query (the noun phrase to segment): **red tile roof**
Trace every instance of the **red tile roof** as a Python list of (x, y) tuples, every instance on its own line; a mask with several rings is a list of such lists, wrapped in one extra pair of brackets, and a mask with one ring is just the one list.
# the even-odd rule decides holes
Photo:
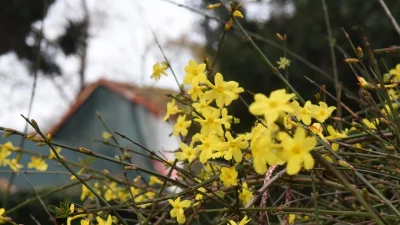
[(63, 116), (57, 124), (50, 128), (49, 133), (55, 135), (58, 131), (73, 115), (97, 88), (101, 86), (109, 90), (118, 94), (132, 102), (142, 106), (150, 112), (154, 114), (155, 117), (159, 117), (163, 116), (166, 107), (166, 103), (172, 100), (165, 95), (174, 93), (174, 91), (166, 89), (162, 89), (153, 87), (139, 87), (135, 85), (120, 82), (116, 82), (103, 79), (101, 79), (94, 83), (89, 84), (77, 97), (75, 101)]

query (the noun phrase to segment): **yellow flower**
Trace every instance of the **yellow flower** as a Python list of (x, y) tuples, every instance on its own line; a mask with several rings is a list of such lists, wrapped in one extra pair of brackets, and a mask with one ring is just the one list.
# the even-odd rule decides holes
[(14, 146), (12, 143), (12, 142), (9, 141), (7, 142), (6, 143), (2, 145), (2, 150), (4, 149), (8, 150), (13, 151), (19, 150), (19, 147)]
[(84, 185), (82, 185), (81, 188), (82, 188), (81, 191), (82, 192), (80, 198), (81, 201), (83, 201), (86, 197), (91, 198), (95, 197), (94, 196), (94, 194)]
[(279, 68), (284, 70), (285, 69), (290, 66), (290, 62), (292, 62), (285, 57), (280, 57), (280, 59), (281, 60), (277, 61), (277, 63), (279, 66)]
[(9, 220), (5, 217), (2, 215), (5, 213), (5, 209), (4, 208), (0, 208), (0, 224), (4, 224), (8, 222)]
[[(195, 199), (197, 200), (201, 200), (203, 198), (203, 194), (198, 194), (200, 193), (196, 194)], [(197, 189), (199, 191), (205, 194), (206, 192), (205, 188), (201, 187)]]
[(6, 166), (7, 157), (12, 154), (11, 153), (7, 148), (1, 148), (0, 153), (0, 166), (2, 166), (2, 165)]
[(153, 65), (153, 72), (151, 76), (149, 77), (155, 79), (157, 81), (161, 78), (161, 74), (162, 75), (168, 76), (166, 72), (165, 71), (168, 67), (169, 66), (165, 63), (163, 63), (165, 62), (161, 63), (158, 62)]
[(312, 112), (312, 117), (314, 118), (321, 123), (323, 123), (332, 113), (336, 108), (337, 107), (332, 106), (328, 107), (328, 105), (324, 102), (320, 101), (322, 102), (319, 102), (319, 106), (315, 105), (311, 105), (310, 107)]
[(231, 223), (227, 225), (244, 225), (248, 223), (251, 219), (248, 219), (247, 215), (245, 215), (243, 219), (238, 223), (240, 224), (238, 224), (232, 220), (228, 221)]
[(249, 110), (253, 115), (263, 115), (269, 124), (271, 124), (276, 121), (281, 113), (284, 112), (290, 113), (294, 111), (293, 107), (289, 104), (289, 100), (293, 98), (296, 94), (286, 94), (286, 89), (281, 89), (271, 92), (271, 93), (269, 98), (262, 94), (255, 94), (254, 98), (255, 102), (250, 105)]
[(288, 220), (289, 224), (294, 224), (295, 219), (296, 215), (294, 214), (289, 214), (289, 219)]
[(295, 100), (290, 104), (293, 106), (294, 110), (293, 115), (296, 116), (296, 117), (298, 121), (302, 121), (307, 126), (311, 124), (311, 117), (312, 113), (311, 108), (311, 101), (307, 101), (304, 105), (304, 107), (300, 107), (299, 103)]
[[(200, 99), (200, 101), (198, 102), (193, 103), (192, 106), (198, 113), (203, 113), (203, 111), (213, 111), (217, 109), (211, 106), (209, 106), (212, 101), (207, 101), (204, 99)], [(193, 113), (193, 115), (198, 117), (198, 115), (197, 113)]]
[(192, 121), (186, 121), (186, 115), (180, 115), (177, 120), (176, 124), (174, 126), (173, 130), (173, 134), (174, 136), (178, 136), (180, 133), (182, 136), (186, 136), (188, 132), (188, 127), (190, 126), (191, 122)]
[(240, 88), (238, 83), (234, 81), (231, 81), (225, 82), (221, 73), (217, 73), (214, 78), (214, 81), (215, 85), (214, 85), (210, 82), (207, 79), (207, 83), (211, 88), (212, 89), (206, 92), (205, 93), (203, 98), (206, 100), (214, 100), (215, 98), (216, 103), (219, 108), (230, 105), (232, 101), (238, 99), (239, 95), (238, 94), (244, 91), (243, 88)]
[(206, 65), (205, 63), (197, 64), (198, 63), (194, 60), (190, 60), (187, 66), (184, 67), (186, 74), (184, 78), (184, 84), (193, 84), (191, 85), (196, 86), (200, 83), (203, 83), (207, 81), (206, 72), (205, 73)]
[(190, 89), (189, 89), (187, 93), (190, 95), (191, 95), (192, 100), (195, 101), (199, 98), (201, 98), (204, 94), (203, 90), (207, 88), (206, 86), (199, 85), (195, 85)]
[(96, 222), (97, 220), (98, 225), (112, 225), (112, 219), (111, 215), (108, 215), (107, 220), (107, 221), (104, 220), (99, 216), (96, 217)]
[(363, 121), (362, 122), (370, 129), (377, 129), (376, 125), (379, 125), (379, 119), (377, 119), (376, 117), (375, 122), (372, 122), (365, 118), (361, 120)]
[(186, 219), (184, 213), (184, 208), (188, 208), (189, 207), (191, 203), (189, 200), (185, 200), (181, 201), (180, 197), (179, 197), (174, 201), (170, 199), (168, 200), (170, 204), (171, 204), (173, 208), (170, 212), (171, 217), (176, 217), (178, 222), (178, 223), (182, 224), (185, 223)]
[(238, 137), (234, 139), (229, 131), (228, 131), (224, 133), (227, 141), (222, 143), (220, 147), (220, 151), (222, 151), (226, 160), (232, 160), (232, 155), (236, 162), (241, 162), (242, 160), (242, 154), (241, 149), (246, 149), (249, 145), (247, 141), (244, 141), (244, 136), (238, 136)]
[(42, 171), (46, 171), (48, 167), (47, 163), (45, 162), (44, 158), (40, 157), (41, 158), (34, 156), (33, 157), (32, 155), (31, 160), (28, 164), (28, 168), (35, 168), (37, 170)]
[(251, 151), (253, 158), (253, 166), (255, 170), (258, 174), (265, 174), (267, 168), (267, 164), (271, 165), (275, 165), (278, 161), (278, 156), (280, 145), (274, 144), (271, 135), (271, 131), (263, 126), (262, 124), (258, 124), (252, 131), (252, 137), (250, 145)]
[(105, 131), (103, 131), (102, 136), (105, 142), (107, 142), (111, 139), (113, 135), (112, 134)]
[(237, 186), (237, 178), (238, 174), (236, 171), (235, 167), (234, 166), (229, 168), (224, 167), (221, 169), (220, 180), (223, 182), (224, 186), (228, 187), (233, 186)]
[(193, 120), (201, 124), (201, 133), (207, 134), (214, 131), (220, 136), (223, 136), (223, 133), (222, 124), (226, 124), (226, 121), (220, 118), (221, 114), (219, 109), (215, 109), (211, 111), (207, 110), (206, 110), (202, 112), (204, 118), (197, 118)]
[(239, 193), (239, 198), (242, 202), (244, 206), (245, 205), (253, 198), (253, 194), (252, 193), (248, 188), (247, 182), (246, 184), (245, 182), (243, 183), (242, 192)]
[(153, 176), (150, 176), (149, 186), (150, 185), (159, 184), (163, 184), (163, 182), (159, 179), (156, 177), (152, 175)]
[(242, 13), (238, 10), (236, 10), (233, 12), (233, 16), (236, 17), (238, 17), (243, 19), (244, 17)]
[(219, 147), (221, 142), (219, 138), (216, 136), (214, 132), (211, 132), (206, 135), (203, 134), (205, 133), (199, 133), (192, 137), (194, 141), (199, 141), (202, 143), (196, 146), (201, 151), (200, 156), (199, 158), (201, 163), (204, 164), (211, 158), (215, 159), (216, 157), (220, 157), (221, 153), (219, 152), (215, 153), (215, 150)]
[(179, 110), (177, 106), (175, 104), (175, 99), (172, 99), (171, 102), (167, 103), (167, 112), (164, 118), (163, 117), (163, 121), (164, 121), (168, 120), (170, 116), (180, 112), (182, 112), (182, 110)]
[[(56, 156), (52, 150), (53, 149), (48, 150), (50, 151), (50, 153), (48, 157), (50, 158), (48, 159), (57, 159)], [(58, 147), (55, 149), (57, 153), (61, 156), (60, 154), (62, 149), (60, 148), (62, 147)]]
[[(347, 137), (348, 136), (344, 133), (341, 133), (334, 129), (332, 125), (329, 125), (327, 128), (328, 132), (330, 135), (325, 138), (329, 140), (330, 140), (334, 139)], [(337, 151), (339, 148), (339, 144), (335, 143), (332, 143), (332, 150)]]
[(9, 159), (5, 159), (3, 163), (4, 163), (5, 167), (7, 164), (14, 172), (18, 172), (19, 170), (19, 169), (23, 168), (23, 165), (19, 164), (16, 158), (14, 158), (10, 160)]
[[(76, 215), (71, 217), (67, 217), (67, 225), (71, 225), (71, 221), (77, 219), (77, 218), (81, 218), (87, 216), (84, 214), (78, 214), (80, 215)], [(70, 207), (70, 213), (74, 213), (75, 209), (74, 208), (74, 204), (71, 204)]]
[(80, 224), (83, 225), (90, 225), (90, 220), (88, 219), (84, 219), (80, 221)]
[(180, 150), (181, 148), (182, 152), (175, 152), (175, 156), (178, 160), (182, 161), (186, 160), (190, 163), (197, 158), (199, 151), (197, 148), (193, 148), (193, 144), (194, 142), (191, 143), (190, 146), (187, 146), (184, 142), (180, 143)]
[(305, 169), (312, 169), (314, 166), (314, 160), (309, 152), (316, 146), (316, 141), (315, 137), (306, 137), (306, 131), (302, 128), (298, 127), (292, 139), (289, 135), (285, 137), (282, 142), (283, 150), (281, 156), (287, 163), (287, 174), (292, 175), (297, 174), (300, 170), (303, 164)]
[(400, 81), (400, 64), (397, 64), (395, 68), (396, 69), (391, 69), (389, 72), (389, 74), (393, 76), (393, 80), (398, 81)]

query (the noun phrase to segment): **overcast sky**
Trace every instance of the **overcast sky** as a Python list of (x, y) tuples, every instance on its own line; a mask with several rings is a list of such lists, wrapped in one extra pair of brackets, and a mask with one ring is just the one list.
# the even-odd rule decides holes
[[(93, 0), (88, 0), (88, 7), (91, 19), (86, 74), (86, 82), (94, 82), (101, 78), (119, 81), (124, 81), (142, 85), (155, 85), (168, 88), (177, 88), (172, 76), (163, 79), (157, 83), (149, 78), (151, 74), (153, 64), (157, 61), (164, 61), (154, 41), (149, 25), (154, 29), (162, 44), (165, 44), (168, 40), (178, 38), (183, 32), (194, 32), (191, 36), (192, 41), (201, 42), (201, 36), (195, 34), (196, 27), (192, 25), (200, 18), (189, 11), (159, 0), (103, 0), (99, 1)], [(65, 112), (73, 101), (78, 89), (78, 78), (79, 60), (76, 56), (66, 57), (60, 52), (55, 52), (54, 56), (62, 67), (63, 76), (50, 79), (39, 75), (38, 84), (31, 117), (37, 120), (41, 126), (47, 128), (56, 122)], [(29, 100), (33, 78), (29, 74), (24, 63), (19, 60), (13, 52), (0, 57), (0, 80), (2, 84), (0, 90), (0, 125), (20, 130), (23, 130), (24, 122), (20, 114), (27, 115)], [(69, 19), (82, 19), (83, 13), (81, 6), (81, 0), (58, 0), (51, 7), (45, 20), (44, 32), (46, 37), (51, 40), (57, 38), (64, 30)], [(183, 67), (192, 57), (191, 53), (182, 49), (178, 52), (166, 49), (172, 65), (181, 80), (183, 73)], [(179, 3), (185, 3), (185, 0), (174, 0)], [(41, 26), (37, 22), (34, 26)], [(61, 86), (62, 92), (58, 91)]]
[[(156, 85), (160, 87), (177, 89), (177, 86), (171, 74), (157, 83), (149, 78), (152, 71), (152, 65), (158, 61), (164, 60), (155, 42), (149, 26), (153, 28), (171, 63), (172, 67), (178, 75), (178, 80), (182, 80), (184, 67), (190, 59), (202, 60), (195, 58), (190, 51), (184, 48), (167, 48), (166, 43), (170, 40), (178, 39), (183, 33), (191, 42), (204, 43), (204, 39), (198, 32), (197, 22), (201, 20), (201, 16), (183, 8), (161, 0), (87, 0), (90, 19), (90, 36), (88, 47), (86, 73), (86, 83), (94, 82), (101, 78), (117, 81), (123, 81), (141, 85)], [(41, 127), (48, 128), (59, 120), (73, 102), (79, 87), (78, 82), (79, 60), (76, 56), (66, 56), (60, 51), (54, 51), (53, 56), (62, 67), (62, 76), (51, 79), (40, 74), (36, 91), (31, 118), (36, 119)], [(20, 114), (27, 115), (30, 95), (32, 88), (33, 77), (29, 74), (24, 62), (19, 60), (13, 52), (0, 56), (0, 80), (1, 84), (0, 93), (0, 125), (22, 131), (25, 123)], [(44, 33), (47, 39), (54, 40), (64, 32), (68, 20), (78, 20), (83, 17), (82, 0), (57, 0), (50, 8), (44, 23)], [(250, 0), (245, 2), (247, 18), (264, 19), (268, 17), (267, 4), (259, 4)], [(186, 0), (172, 0), (177, 3), (186, 4), (194, 1)], [(33, 39), (28, 37), (25, 41), (34, 43)], [(40, 28), (40, 21), (32, 25)]]

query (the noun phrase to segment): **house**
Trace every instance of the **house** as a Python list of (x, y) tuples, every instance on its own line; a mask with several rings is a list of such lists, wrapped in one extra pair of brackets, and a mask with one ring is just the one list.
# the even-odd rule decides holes
[[(119, 149), (93, 141), (93, 139), (102, 140), (102, 132), (106, 130), (97, 116), (97, 112), (101, 114), (102, 119), (111, 131), (117, 131), (146, 147), (157, 152), (165, 150), (171, 151), (177, 149), (179, 144), (178, 139), (170, 135), (172, 131), (172, 125), (162, 121), (165, 111), (166, 103), (171, 99), (165, 95), (170, 94), (174, 91), (150, 87), (139, 87), (135, 85), (110, 81), (102, 79), (89, 85), (78, 95), (76, 100), (59, 122), (52, 127), (48, 132), (52, 134), (52, 140), (75, 148), (84, 147), (98, 153), (113, 157), (120, 153)], [(70, 175), (54, 174), (50, 173), (42, 174), (28, 173), (27, 176), (30, 182), (36, 187), (46, 187), (64, 184), (68, 183)], [(122, 176), (122, 165), (100, 159), (96, 159), (90, 167), (102, 171), (106, 169), (114, 176)], [(166, 173), (162, 164), (139, 155), (133, 155), (132, 160), (134, 164), (148, 169), (155, 170), (159, 173)], [(63, 149), (61, 155), (65, 156), (68, 160), (77, 163), (89, 163), (91, 157), (78, 152)], [(49, 146), (40, 146), (30, 141), (26, 141), (24, 149), (47, 155), (49, 154)], [(119, 145), (144, 153), (144, 150), (124, 139), (117, 137)], [(55, 161), (46, 160), (49, 165), (48, 171), (54, 171), (65, 172), (66, 170)], [(26, 181), (18, 174), (14, 183), (18, 189), (28, 188)], [(0, 143), (11, 141), (17, 146), (22, 137), (14, 135), (10, 137), (0, 139)], [(24, 155), (21, 160), (21, 164), (25, 165), (24, 170), (30, 159), (29, 155)], [(0, 173), (0, 178), (8, 180), (9, 174)], [(136, 171), (129, 171), (130, 178), (135, 176)], [(0, 171), (11, 170), (7, 167), (0, 167)]]

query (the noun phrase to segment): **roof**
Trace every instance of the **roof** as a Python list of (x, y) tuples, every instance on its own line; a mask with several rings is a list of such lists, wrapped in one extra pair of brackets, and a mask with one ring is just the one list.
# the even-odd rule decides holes
[(121, 96), (134, 103), (142, 106), (150, 112), (156, 117), (161, 117), (165, 112), (166, 104), (172, 99), (165, 95), (169, 94), (176, 93), (175, 91), (167, 89), (163, 89), (154, 87), (140, 87), (136, 85), (132, 84), (125, 83), (112, 81), (103, 79), (101, 79), (96, 82), (92, 83), (85, 87), (77, 97), (75, 101), (67, 111), (62, 117), (59, 122), (49, 129), (49, 133), (55, 135), (62, 127), (74, 114), (84, 103), (95, 90), (100, 87), (103, 87)]

